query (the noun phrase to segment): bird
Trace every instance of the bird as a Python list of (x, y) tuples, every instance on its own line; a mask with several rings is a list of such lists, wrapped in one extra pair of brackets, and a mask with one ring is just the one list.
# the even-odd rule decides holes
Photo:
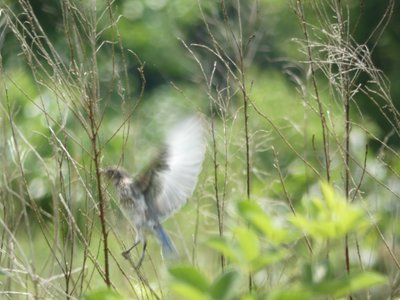
[(132, 223), (135, 229), (136, 237), (132, 246), (121, 254), (129, 260), (131, 250), (141, 243), (143, 247), (140, 259), (134, 267), (139, 268), (143, 261), (147, 245), (146, 233), (150, 231), (157, 237), (161, 245), (163, 255), (170, 258), (179, 256), (174, 245), (161, 223), (172, 215), (184, 205), (195, 189), (202, 166), (205, 154), (205, 122), (198, 114), (186, 118), (173, 127), (168, 133), (154, 160), (142, 171), (136, 176), (132, 176), (123, 168), (119, 166), (110, 166), (101, 171), (112, 182), (115, 187), (123, 213)]

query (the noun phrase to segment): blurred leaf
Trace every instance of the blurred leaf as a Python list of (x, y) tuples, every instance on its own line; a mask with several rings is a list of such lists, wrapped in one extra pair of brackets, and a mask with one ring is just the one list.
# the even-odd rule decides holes
[(93, 291), (85, 295), (84, 298), (86, 300), (123, 300), (124, 298), (116, 292), (112, 290), (108, 289), (100, 289)]
[(183, 284), (190, 286), (192, 288), (202, 292), (208, 290), (209, 286), (209, 284), (206, 278), (195, 268), (191, 266), (179, 266), (177, 267), (173, 267), (169, 269), (170, 274), (178, 281)]
[(343, 297), (355, 292), (378, 285), (385, 284), (388, 280), (383, 276), (373, 272), (365, 272), (361, 273), (352, 273), (343, 278), (335, 279), (327, 279), (320, 283), (312, 285), (312, 289), (319, 295), (325, 295), (330, 296)]
[(322, 192), (322, 193), (326, 202), (328, 205), (328, 207), (334, 207), (336, 202), (337, 198), (339, 198), (335, 193), (333, 189), (330, 184), (324, 181), (320, 184)]
[(310, 291), (302, 288), (296, 287), (291, 286), (283, 290), (281, 289), (273, 292), (265, 299), (268, 300), (308, 300), (312, 299), (313, 293)]
[(342, 236), (337, 233), (335, 229), (335, 225), (331, 222), (327, 221), (317, 221), (311, 220), (299, 214), (290, 218), (293, 224), (299, 228), (303, 231), (315, 238), (323, 238), (321, 239), (330, 238), (336, 238)]
[(251, 265), (251, 270), (254, 272), (258, 271), (263, 268), (264, 268), (274, 263), (276, 263), (288, 256), (291, 253), (287, 250), (282, 248), (282, 249), (268, 251), (264, 251), (261, 256), (257, 257), (257, 259), (253, 260), (252, 264)]
[(239, 203), (238, 208), (241, 215), (252, 225), (262, 232), (269, 241), (275, 244), (280, 244), (283, 242), (287, 242), (292, 239), (288, 231), (284, 229), (273, 226), (273, 225), (270, 219), (265, 213), (261, 207), (257, 203), (250, 201), (243, 201)]
[(217, 278), (214, 282), (211, 287), (211, 294), (214, 299), (219, 300), (232, 299), (234, 296), (239, 286), (239, 284), (240, 274), (234, 270), (229, 270)]
[(223, 255), (227, 257), (229, 259), (234, 262), (238, 262), (239, 261), (238, 256), (239, 258), (239, 255), (236, 251), (234, 246), (229, 242), (226, 239), (218, 237), (213, 238), (209, 239), (207, 243), (209, 247), (219, 252)]
[(352, 231), (359, 230), (368, 225), (366, 221), (364, 221), (364, 213), (360, 208), (347, 202), (344, 198), (336, 194), (331, 186), (326, 183), (321, 183), (321, 187), (323, 195), (323, 199), (316, 198), (311, 201), (311, 209), (308, 209), (309, 215), (306, 216), (299, 213), (289, 218), (293, 224), (304, 232), (318, 239), (339, 238), (347, 234)]
[(174, 291), (185, 299), (196, 300), (203, 300), (211, 298), (209, 297), (208, 296), (207, 291), (201, 291), (194, 287), (182, 282), (175, 282), (171, 284), (171, 287)]
[(302, 281), (307, 283), (311, 283), (313, 282), (313, 278), (312, 265), (310, 263), (306, 263), (303, 267), (302, 269), (301, 278)]
[(248, 263), (257, 258), (260, 254), (260, 244), (259, 239), (254, 231), (249, 229), (245, 227), (238, 227), (234, 229), (234, 233), (245, 259)]

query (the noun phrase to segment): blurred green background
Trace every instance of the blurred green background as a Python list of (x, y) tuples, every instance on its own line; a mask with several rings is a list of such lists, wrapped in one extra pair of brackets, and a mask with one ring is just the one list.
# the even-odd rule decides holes
[[(95, 17), (97, 88), (97, 114), (101, 123), (98, 143), (101, 150), (101, 165), (121, 164), (134, 174), (146, 166), (156, 154), (165, 132), (184, 116), (199, 111), (208, 122), (208, 149), (197, 189), (187, 206), (166, 224), (185, 261), (203, 268), (210, 277), (219, 269), (219, 255), (204, 245), (208, 237), (219, 234), (216, 204), (215, 185), (219, 188), (219, 197), (225, 201), (223, 213), (227, 230), (239, 222), (235, 208), (238, 201), (246, 199), (246, 172), (243, 100), (240, 85), (212, 49), (219, 49), (232, 68), (241, 61), (245, 75), (240, 83), (246, 83), (249, 100), (249, 120), (251, 179), (251, 197), (279, 222), (283, 222), (289, 211), (287, 199), (300, 211), (310, 195), (318, 194), (318, 182), (325, 177), (323, 140), (307, 56), (304, 52), (304, 34), (295, 10), (295, 1), (262, 0), (258, 1), (117, 0), (112, 2), (112, 14), (107, 9), (108, 1), (74, 2), (84, 15)], [(3, 12), (0, 16), (1, 31), (2, 129), (0, 151), (2, 166), (2, 210), (4, 222), (17, 237), (27, 262), (35, 258), (33, 265), (44, 274), (55, 274), (54, 269), (73, 261), (74, 268), (85, 263), (78, 231), (72, 230), (66, 206), (70, 209), (83, 235), (93, 242), (89, 247), (98, 254), (97, 259), (102, 265), (101, 239), (96, 210), (95, 188), (90, 141), (76, 113), (84, 95), (78, 86), (64, 86), (46, 58), (35, 48), (32, 36), (21, 28), (30, 20), (20, 2), (3, 0), (2, 7), (16, 15), (8, 20)], [(342, 8), (349, 44), (370, 49), (372, 61), (381, 74), (393, 101), (393, 108), (379, 97), (375, 103), (362, 92), (355, 92), (352, 99), (351, 169), (352, 189), (357, 191), (355, 198), (377, 218), (381, 231), (391, 242), (391, 248), (398, 251), (399, 181), (400, 164), (398, 154), (399, 140), (397, 119), (400, 93), (400, 12), (397, 2), (391, 12), (390, 1), (346, 1)], [(45, 50), (58, 55), (57, 59), (65, 65), (65, 82), (77, 82), (79, 78), (87, 78), (81, 85), (91, 93), (91, 67), (90, 22), (86, 24), (79, 18), (65, 18), (69, 2), (32, 0), (28, 2), (53, 49), (44, 43)], [(343, 155), (344, 115), (343, 106), (325, 73), (319, 68), (316, 73), (319, 95), (323, 102), (329, 128), (332, 184), (342, 191), (344, 178)], [(125, 295), (140, 294), (137, 279), (119, 255), (133, 240), (133, 234), (121, 216), (113, 189), (104, 183), (107, 193), (107, 216), (110, 229), (110, 251), (113, 255), (112, 274)], [(322, 10), (308, 1), (304, 6), (310, 37), (316, 42), (329, 42), (329, 36), (323, 29), (337, 23), (330, 1), (321, 3)], [(381, 239), (372, 229), (361, 244), (361, 254), (366, 256), (367, 265), (394, 278), (398, 271), (392, 269)], [(158, 253), (156, 241), (152, 240), (145, 269), (152, 285), (165, 286), (165, 268), (158, 269), (162, 259)], [(53, 231), (60, 231), (62, 251), (53, 254), (61, 263), (47, 260), (53, 240), (45, 235)], [(21, 47), (21, 39), (31, 46), (43, 68), (35, 68), (39, 63), (29, 59)], [(360, 73), (353, 84), (367, 87), (375, 84), (368, 74)], [(6, 21), (15, 22), (23, 34), (19, 39)], [(87, 291), (103, 285), (98, 273)], [(244, 54), (242, 61), (234, 36), (240, 40)], [(214, 159), (218, 160), (218, 182), (215, 183)], [(343, 265), (343, 255), (333, 255), (337, 263)], [(333, 63), (331, 69), (334, 74), (337, 67)], [(71, 28), (82, 34), (71, 34)], [(216, 131), (213, 141), (212, 123)], [(59, 203), (60, 197), (68, 204)], [(365, 155), (368, 163), (364, 168)]]

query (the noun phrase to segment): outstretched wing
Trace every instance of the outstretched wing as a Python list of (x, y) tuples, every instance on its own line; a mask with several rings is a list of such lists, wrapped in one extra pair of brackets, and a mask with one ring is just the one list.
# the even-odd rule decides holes
[(152, 198), (152, 207), (157, 214), (160, 220), (167, 218), (184, 204), (194, 191), (201, 168), (205, 152), (204, 127), (203, 121), (197, 116), (193, 116), (180, 123), (169, 132), (165, 142), (165, 149), (161, 159), (163, 167), (159, 167), (155, 174), (153, 173), (153, 180), (157, 180), (159, 187)]

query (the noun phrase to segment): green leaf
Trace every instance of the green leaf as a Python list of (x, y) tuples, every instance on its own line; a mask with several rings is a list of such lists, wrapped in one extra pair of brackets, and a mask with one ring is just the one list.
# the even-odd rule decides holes
[(324, 199), (316, 198), (306, 204), (309, 215), (306, 216), (299, 213), (294, 216), (289, 217), (289, 219), (292, 223), (294, 225), (302, 231), (317, 239), (333, 239), (342, 237), (352, 231), (359, 230), (368, 226), (368, 223), (365, 221), (363, 209), (349, 203), (341, 196), (336, 194), (331, 186), (326, 183), (321, 183), (321, 187)]
[(276, 250), (272, 250), (263, 252), (257, 259), (253, 260), (251, 266), (251, 271), (255, 272), (272, 264), (280, 261), (289, 255), (291, 253), (287, 250), (282, 248), (283, 249)]
[(234, 270), (229, 270), (224, 273), (215, 280), (211, 287), (211, 293), (212, 297), (216, 300), (223, 300), (232, 299), (234, 296), (239, 286), (239, 284), (240, 274)]
[(84, 297), (85, 300), (123, 300), (124, 298), (116, 292), (112, 290), (108, 289), (100, 289), (93, 291), (86, 294)]
[(388, 280), (383, 276), (373, 272), (365, 272), (361, 273), (352, 273), (343, 278), (333, 279), (327, 279), (320, 283), (312, 285), (312, 288), (316, 294), (321, 295), (326, 295), (338, 297), (343, 297), (355, 292), (361, 291), (361, 290), (374, 287), (373, 286), (385, 284)]
[(342, 197), (339, 197), (339, 196), (335, 194), (334, 190), (331, 185), (327, 182), (324, 181), (320, 183), (320, 184), (323, 196), (329, 208), (334, 208), (338, 201), (343, 201)]
[(259, 239), (254, 230), (251, 230), (245, 227), (238, 227), (234, 229), (234, 233), (236, 238), (238, 242), (244, 257), (248, 263), (257, 258), (260, 254), (260, 244)]
[(169, 269), (170, 274), (179, 282), (190, 287), (190, 288), (195, 289), (202, 292), (207, 291), (209, 287), (209, 284), (206, 278), (195, 268), (191, 266), (176, 266), (178, 267), (173, 267)]
[(272, 222), (262, 209), (257, 203), (250, 201), (241, 201), (238, 205), (239, 212), (245, 220), (249, 222), (253, 226), (262, 232), (267, 239), (271, 242), (275, 244), (280, 244), (283, 242), (288, 242), (291, 238), (288, 231), (279, 227), (273, 226)]
[(209, 247), (221, 253), (221, 254), (225, 256), (229, 259), (234, 262), (238, 262), (240, 259), (239, 260), (239, 255), (235, 249), (235, 247), (225, 239), (220, 237), (216, 237), (208, 240), (207, 243)]
[(265, 212), (263, 210), (256, 202), (252, 201), (245, 200), (238, 203), (238, 209), (242, 216), (246, 217), (252, 215), (257, 215), (266, 216)]
[(313, 294), (312, 292), (308, 290), (303, 288), (293, 287), (292, 286), (288, 288), (283, 290), (277, 290), (272, 292), (266, 299), (267, 300), (308, 300), (313, 299)]
[(201, 291), (185, 283), (181, 282), (175, 282), (171, 284), (171, 288), (184, 299), (197, 300), (202, 300), (209, 299), (209, 297), (207, 293), (207, 291)]
[(304, 232), (310, 235), (314, 238), (320, 239), (333, 238), (337, 238), (343, 235), (338, 233), (335, 228), (335, 223), (329, 221), (321, 220), (309, 219), (299, 214), (298, 215), (289, 217), (289, 219), (292, 223), (294, 225), (300, 229)]

